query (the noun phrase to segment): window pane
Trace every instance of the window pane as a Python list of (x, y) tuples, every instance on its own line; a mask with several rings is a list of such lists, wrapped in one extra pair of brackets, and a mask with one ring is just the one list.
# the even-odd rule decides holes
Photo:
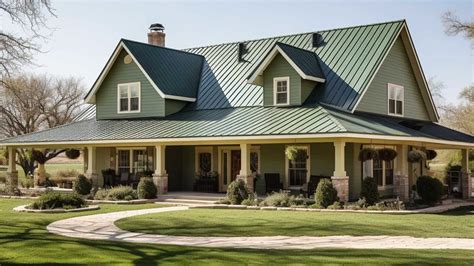
[(403, 115), (403, 107), (402, 109), (403, 102), (401, 101), (396, 101), (396, 113), (401, 115), (402, 113)]
[(120, 111), (128, 111), (128, 98), (124, 98), (126, 99), (120, 99)]
[(307, 154), (306, 149), (299, 149), (299, 153), (294, 160), (289, 160), (289, 185), (292, 186), (301, 186), (305, 184), (306, 183), (307, 171)]
[(228, 164), (227, 166), (228, 160), (228, 155), (225, 151), (223, 154), (223, 174), (224, 184), (227, 185), (228, 173), (227, 174), (228, 168)]
[(120, 85), (119, 88), (120, 98), (128, 98), (128, 86), (126, 85)]
[(376, 180), (378, 185), (381, 186), (383, 185), (383, 161), (381, 160), (373, 160), (373, 169), (374, 177)]
[(139, 97), (139, 91), (138, 86), (137, 84), (133, 84), (131, 85), (130, 86), (130, 95), (131, 93), (130, 97)]
[(394, 114), (395, 112), (395, 100), (391, 99), (389, 99), (389, 113), (390, 113)]
[(146, 170), (146, 158), (145, 151), (143, 150), (133, 150), (133, 164), (132, 162), (133, 168), (133, 173), (137, 173), (142, 172)]
[(285, 104), (289, 103), (287, 101), (287, 93), (277, 93), (276, 96), (277, 97), (276, 102), (278, 104)]
[(250, 168), (252, 173), (254, 173), (258, 172), (258, 153), (256, 152), (251, 152), (250, 155)]
[(385, 184), (388, 185), (393, 185), (393, 172), (394, 174), (393, 167), (393, 161), (389, 161), (391, 162), (385, 162)]
[(395, 87), (391, 86), (390, 86), (388, 90), (388, 98), (391, 99), (395, 99), (395, 93), (396, 95), (395, 91)]
[(131, 98), (130, 101), (130, 111), (138, 111), (139, 109), (139, 98)]
[(206, 174), (210, 172), (211, 170), (211, 153), (199, 153), (199, 168), (202, 173)]
[(118, 153), (118, 164), (119, 172), (121, 173), (126, 172), (130, 172), (130, 151), (128, 150), (119, 150)]
[(396, 87), (395, 92), (395, 99), (401, 101), (403, 100), (403, 87)]

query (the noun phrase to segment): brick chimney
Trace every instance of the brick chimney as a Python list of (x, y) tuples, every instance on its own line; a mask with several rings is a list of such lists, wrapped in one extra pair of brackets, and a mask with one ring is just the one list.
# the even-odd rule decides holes
[(165, 38), (166, 34), (164, 33), (164, 29), (165, 29), (163, 25), (159, 23), (153, 23), (155, 24), (151, 24), (149, 28), (150, 32), (148, 34), (148, 43), (150, 44), (164, 47), (165, 45)]

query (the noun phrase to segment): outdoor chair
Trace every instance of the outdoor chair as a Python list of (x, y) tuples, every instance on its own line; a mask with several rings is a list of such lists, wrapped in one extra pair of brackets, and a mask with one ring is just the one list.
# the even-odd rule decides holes
[(280, 174), (278, 173), (267, 173), (265, 174), (264, 175), (265, 185), (266, 189), (266, 193), (277, 192), (278, 192), (283, 189), (283, 185), (281, 181), (280, 180)]
[(120, 172), (120, 184), (123, 185), (128, 185), (129, 181), (130, 173), (126, 172), (122, 172), (121, 174)]

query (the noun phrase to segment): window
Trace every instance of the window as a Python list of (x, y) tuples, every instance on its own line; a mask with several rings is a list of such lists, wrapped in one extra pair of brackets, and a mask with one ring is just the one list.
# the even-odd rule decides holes
[(388, 112), (390, 115), (403, 116), (404, 102), (404, 87), (402, 86), (389, 83), (388, 86)]
[(213, 153), (212, 147), (196, 147), (195, 169), (197, 174), (205, 176), (209, 175), (212, 172), (213, 168), (212, 162), (213, 158)]
[(140, 103), (141, 99), (140, 94), (140, 82), (132, 83), (118, 84), (118, 113), (127, 113), (140, 112)]
[(289, 77), (277, 77), (279, 78), (274, 78), (274, 105), (289, 105)]
[(363, 177), (369, 176), (374, 178), (380, 188), (393, 185), (394, 167), (394, 161), (386, 161), (375, 159), (377, 160), (370, 160), (363, 162)]
[(290, 188), (295, 187), (299, 188), (300, 187), (307, 183), (308, 176), (309, 170), (309, 150), (307, 146), (297, 146), (298, 152), (293, 160), (286, 159), (287, 163), (288, 183)]
[(119, 149), (117, 152), (117, 168), (120, 174), (126, 172), (135, 174), (143, 172), (152, 168), (149, 168), (150, 165), (149, 156), (148, 158), (145, 148), (141, 148), (137, 149)]

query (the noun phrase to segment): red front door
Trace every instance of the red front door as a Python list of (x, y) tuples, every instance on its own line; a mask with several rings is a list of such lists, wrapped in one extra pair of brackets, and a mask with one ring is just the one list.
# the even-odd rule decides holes
[(233, 181), (236, 179), (237, 175), (239, 175), (241, 167), (241, 154), (240, 150), (232, 150), (231, 153), (231, 181)]

